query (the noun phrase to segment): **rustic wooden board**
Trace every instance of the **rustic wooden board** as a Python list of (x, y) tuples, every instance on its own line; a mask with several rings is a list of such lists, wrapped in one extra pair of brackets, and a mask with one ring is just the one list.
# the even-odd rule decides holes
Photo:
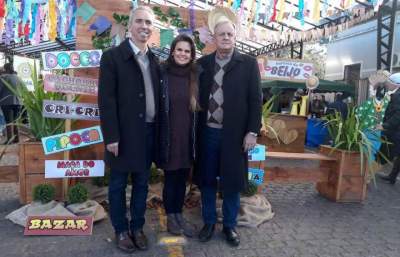
[(39, 142), (34, 142), (32, 143), (24, 143), (19, 145), (19, 163), (18, 172), (19, 176), (20, 196), (20, 202), (23, 204), (28, 203), (32, 201), (32, 190), (36, 185), (44, 183), (56, 185), (56, 191), (57, 199), (62, 200), (62, 179), (45, 179), (44, 176), (45, 164), (45, 160), (54, 160), (63, 159), (63, 152), (45, 156), (43, 150), (42, 144)]
[(265, 172), (264, 179), (265, 183), (272, 182), (285, 182), (289, 183), (296, 182), (325, 182), (328, 180), (328, 176), (330, 169), (328, 168), (312, 168), (302, 169), (295, 167), (285, 168), (287, 167), (266, 167)]
[(273, 113), (271, 118), (269, 118), (270, 122), (277, 120), (282, 120), (285, 124), (288, 131), (292, 130), (296, 130), (298, 134), (296, 140), (288, 144), (283, 144), (282, 140), (272, 139), (266, 136), (262, 136), (258, 138), (258, 142), (267, 146), (268, 147), (267, 151), (280, 152), (287, 152), (300, 153), (304, 152), (304, 148), (305, 140), (307, 125), (307, 117), (301, 116), (282, 114), (277, 114)]
[[(338, 163), (333, 166), (327, 183), (321, 183), (317, 184), (317, 190), (323, 195), (332, 200), (339, 202), (360, 202), (366, 199), (366, 189), (367, 173), (365, 169), (362, 173), (360, 167), (360, 157), (358, 153), (353, 152), (332, 150), (332, 148), (327, 146), (321, 146), (320, 151), (322, 153), (338, 159)], [(366, 165), (364, 167), (366, 170)]]
[(266, 152), (266, 159), (271, 158), (279, 158), (295, 160), (321, 160), (332, 161), (336, 161), (336, 158), (327, 156), (327, 155), (316, 153), (298, 153), (278, 152)]
[(0, 166), (0, 183), (5, 183), (18, 182), (18, 165), (11, 165), (7, 166)]

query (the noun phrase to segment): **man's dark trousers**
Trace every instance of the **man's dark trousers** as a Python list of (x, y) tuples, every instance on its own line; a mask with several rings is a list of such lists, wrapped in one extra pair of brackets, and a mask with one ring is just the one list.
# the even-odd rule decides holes
[[(218, 129), (206, 127), (203, 132), (203, 140), (201, 148), (203, 152), (202, 154), (203, 158), (199, 161), (203, 162), (202, 177), (201, 197), (202, 201), (202, 210), (203, 222), (206, 224), (215, 224), (217, 221), (216, 202), (217, 184), (217, 177), (220, 177), (219, 173), (222, 133), (222, 129)], [(223, 194), (223, 204), (222, 208), (223, 214), (223, 223), (224, 227), (234, 228), (237, 224), (236, 220), (240, 205), (240, 192), (233, 192), (235, 193)]]
[[(144, 171), (136, 171), (132, 172), (128, 171), (111, 171), (109, 184), (109, 188), (110, 216), (112, 224), (116, 233), (126, 232), (130, 230), (131, 233), (142, 229), (145, 222), (145, 218), (146, 202), (148, 190), (148, 182), (150, 175), (150, 169), (153, 159), (155, 143), (155, 125), (152, 123), (146, 123), (146, 159), (147, 169)], [(130, 203), (130, 211), (131, 219), (128, 227), (128, 220), (126, 216), (126, 194), (125, 190), (127, 185), (129, 173), (131, 174), (132, 184), (132, 191)], [(136, 158), (133, 155), (132, 158)]]

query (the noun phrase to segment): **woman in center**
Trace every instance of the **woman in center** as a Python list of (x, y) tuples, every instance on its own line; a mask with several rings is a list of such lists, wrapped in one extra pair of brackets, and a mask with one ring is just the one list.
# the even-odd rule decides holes
[(189, 237), (193, 237), (195, 233), (195, 227), (184, 219), (182, 212), (186, 188), (186, 184), (195, 156), (195, 133), (196, 113), (199, 109), (197, 97), (198, 97), (198, 73), (195, 61), (196, 54), (195, 49), (195, 45), (191, 37), (185, 34), (181, 34), (173, 40), (169, 56), (165, 63), (161, 65), (161, 90), (159, 120), (159, 140), (158, 167), (164, 170), (164, 178), (163, 199), (166, 215), (167, 213), (167, 229), (171, 234), (178, 235), (184, 234)]

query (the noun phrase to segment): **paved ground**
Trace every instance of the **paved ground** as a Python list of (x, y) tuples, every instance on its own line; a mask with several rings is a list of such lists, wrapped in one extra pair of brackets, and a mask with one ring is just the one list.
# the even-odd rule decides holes
[[(253, 257), (258, 256), (317, 257), (384, 257), (389, 256), (400, 257), (400, 229), (399, 225), (400, 213), (400, 182), (394, 186), (383, 184), (378, 182), (377, 187), (369, 186), (367, 201), (363, 204), (339, 204), (328, 201), (318, 195), (313, 184), (293, 184), (287, 185), (273, 184), (266, 188), (264, 193), (271, 203), (276, 214), (274, 218), (256, 229), (240, 228), (242, 242), (239, 248), (232, 248), (226, 245), (220, 233), (216, 234), (213, 240), (205, 244), (200, 243), (195, 239), (189, 239), (183, 247), (165, 247), (158, 244), (158, 239), (166, 233), (162, 231), (164, 221), (157, 210), (151, 210), (147, 212), (147, 225), (145, 230), (150, 238), (151, 250), (144, 252), (137, 252), (131, 255), (145, 257), (152, 256), (221, 257), (228, 256)], [(108, 220), (95, 225), (93, 235), (89, 237), (24, 237), (22, 227), (13, 224), (3, 218), (10, 212), (19, 207), (16, 184), (0, 184), (0, 256), (9, 257), (37, 256), (56, 257), (74, 256), (78, 257), (93, 256), (128, 256), (116, 250), (112, 241), (112, 228)], [(192, 210), (193, 221), (200, 222), (199, 209)]]

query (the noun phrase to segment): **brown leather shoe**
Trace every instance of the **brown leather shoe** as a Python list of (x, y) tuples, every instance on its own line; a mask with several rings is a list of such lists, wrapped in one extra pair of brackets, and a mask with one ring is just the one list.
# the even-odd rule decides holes
[(124, 232), (120, 233), (117, 233), (116, 236), (116, 240), (117, 248), (118, 248), (123, 251), (129, 253), (131, 253), (135, 251), (135, 247), (131, 239), (128, 234), (128, 232)]
[(148, 248), (148, 242), (147, 238), (144, 233), (143, 230), (139, 230), (134, 232), (130, 235), (133, 242), (136, 247), (140, 250), (147, 250)]

